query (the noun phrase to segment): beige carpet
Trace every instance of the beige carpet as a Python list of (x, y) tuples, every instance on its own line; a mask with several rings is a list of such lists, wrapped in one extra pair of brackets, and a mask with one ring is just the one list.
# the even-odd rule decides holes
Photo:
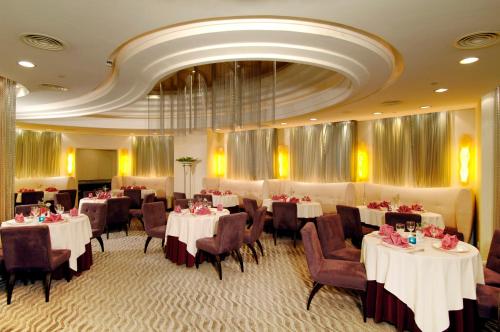
[(45, 304), (41, 280), (26, 286), (18, 282), (15, 287), (11, 305), (7, 306), (5, 292), (0, 297), (0, 331), (184, 331), (203, 330), (246, 331), (276, 331), (283, 330), (316, 331), (394, 331), (393, 327), (387, 324), (376, 324), (370, 319), (364, 324), (359, 307), (359, 300), (350, 293), (330, 287), (325, 287), (316, 295), (308, 312), (305, 307), (311, 284), (301, 243), (294, 249), (289, 239), (281, 237), (276, 248), (272, 243), (272, 237), (264, 233), (263, 242), (266, 256), (256, 265), (249, 251), (244, 249), (245, 272), (241, 273), (237, 262), (231, 257), (223, 262), (223, 281), (219, 281), (216, 271), (210, 263), (203, 263), (199, 270), (176, 265), (165, 259), (161, 250), (159, 239), (152, 239), (147, 255), (143, 254), (145, 235), (143, 231), (134, 230), (126, 238), (124, 232), (112, 234), (110, 240), (105, 241), (105, 252), (101, 253), (97, 243), (93, 241), (94, 263), (91, 269), (68, 283), (64, 280), (52, 282), (51, 301)]

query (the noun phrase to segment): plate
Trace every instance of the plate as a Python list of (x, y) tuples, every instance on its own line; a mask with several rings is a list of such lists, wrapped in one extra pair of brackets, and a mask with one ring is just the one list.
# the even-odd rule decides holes
[(448, 250), (441, 247), (441, 243), (440, 241), (432, 244), (432, 246), (436, 249), (441, 250), (446, 252), (455, 253), (465, 253), (469, 251), (467, 247), (464, 245), (460, 243), (458, 243), (456, 247), (453, 249)]

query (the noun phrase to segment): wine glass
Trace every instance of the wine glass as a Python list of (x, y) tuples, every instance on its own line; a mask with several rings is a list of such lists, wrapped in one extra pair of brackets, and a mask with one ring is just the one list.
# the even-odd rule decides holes
[(194, 210), (194, 205), (192, 200), (188, 200), (188, 207), (190, 212), (192, 213)]
[(38, 206), (32, 206), (31, 209), (31, 214), (35, 217), (37, 218), (39, 216), (40, 210)]
[(405, 224), (401, 223), (396, 223), (396, 230), (400, 235), (404, 235), (403, 234), (405, 230)]
[(416, 226), (416, 233), (417, 241), (421, 241), (423, 240), (425, 236), (424, 237), (423, 227), (420, 226)]
[(409, 233), (413, 233), (414, 229), (415, 231), (415, 225), (416, 227), (415, 221), (407, 221), (406, 224), (407, 229), (411, 232)]
[(61, 204), (57, 204), (56, 207), (56, 213), (62, 215), (64, 212), (64, 208)]
[(430, 230), (431, 234), (433, 238), (436, 238), (437, 234), (438, 231), (436, 226), (435, 225), (431, 225)]

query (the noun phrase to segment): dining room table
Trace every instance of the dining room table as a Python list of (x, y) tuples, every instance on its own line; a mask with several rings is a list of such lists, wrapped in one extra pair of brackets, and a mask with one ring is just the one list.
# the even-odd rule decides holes
[[(476, 284), (484, 284), (484, 275), (481, 256), (477, 248), (467, 243), (459, 242), (454, 249), (443, 249), (442, 240), (429, 237), (424, 237), (415, 244), (404, 248), (385, 243), (377, 230), (363, 237), (361, 252), (361, 261), (365, 266), (368, 283), (367, 288), (367, 316), (378, 322), (386, 321), (395, 325), (398, 331), (409, 330), (409, 331), (440, 332), (448, 329), (454, 331), (473, 331), (475, 327)], [(405, 238), (409, 233), (403, 233)]]
[[(378, 226), (385, 224), (385, 214), (390, 211), (384, 208), (378, 209), (369, 208), (365, 205), (356, 206), (359, 210), (361, 222), (369, 225)], [(444, 220), (441, 214), (433, 212), (427, 211), (412, 211), (412, 213), (420, 214), (422, 219), (422, 226), (433, 225), (443, 229), (445, 226)], [(397, 212), (396, 210), (391, 212)]]
[[(309, 201), (304, 201), (300, 200), (302, 201), (297, 202), (297, 218), (312, 219), (323, 215), (321, 204), (319, 202)], [(263, 200), (262, 206), (267, 207), (268, 212), (272, 213), (272, 202), (282, 202), (279, 200), (272, 200), (271, 198), (267, 198)]]
[(165, 257), (171, 261), (179, 265), (184, 265), (191, 268), (195, 262), (195, 257), (197, 252), (196, 241), (201, 238), (210, 237), (216, 234), (218, 220), (222, 216), (231, 214), (226, 208), (219, 211), (215, 208), (210, 208), (210, 214), (200, 215), (190, 212), (189, 209), (184, 209), (179, 212), (173, 211), (169, 213), (165, 235)]
[(87, 197), (85, 198), (80, 199), (78, 207), (78, 212), (81, 213), (81, 210), (83, 203), (98, 204), (106, 204), (107, 200), (108, 199), (100, 199), (96, 197), (92, 197), (92, 198)]

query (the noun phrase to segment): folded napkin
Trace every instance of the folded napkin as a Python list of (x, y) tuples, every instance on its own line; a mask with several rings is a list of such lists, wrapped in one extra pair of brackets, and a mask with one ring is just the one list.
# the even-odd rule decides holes
[(307, 202), (311, 202), (311, 198), (307, 195), (303, 197), (302, 200), (303, 201)]
[(272, 200), (274, 201), (275, 200), (279, 200), (280, 198), (280, 196), (278, 195), (272, 195)]
[(224, 208), (222, 204), (220, 203), (218, 204), (217, 205), (217, 211), (223, 211)]
[(376, 202), (371, 202), (367, 204), (367, 208), (372, 209), (380, 209), (380, 205)]
[(443, 238), (444, 234), (443, 235), (444, 229), (441, 229), (434, 225), (429, 225), (425, 227), (424, 226), (423, 231), (424, 235), (428, 237), (432, 237), (432, 229), (434, 228), (436, 231), (436, 238)]
[(77, 217), (78, 215), (78, 209), (74, 208), (72, 208), (71, 210), (70, 208), (69, 215), (72, 217)]
[(55, 222), (63, 220), (62, 216), (59, 214), (51, 214), (45, 218), (44, 222), (46, 223)]
[(397, 246), (403, 248), (407, 248), (410, 246), (407, 239), (403, 237), (398, 233), (396, 232), (394, 232), (388, 236), (384, 237), (383, 240), (386, 243)]
[(200, 194), (205, 195), (207, 194), (207, 191), (204, 189), (203, 188), (200, 192)]
[(20, 193), (27, 192), (34, 192), (35, 190), (36, 189), (22, 188), (20, 189), (19, 190)]
[(423, 210), (423, 206), (417, 203), (412, 205), (411, 204), (411, 209), (414, 211), (422, 212)]
[(58, 191), (57, 188), (53, 187), (47, 187), (45, 190), (45, 191), (50, 192), (54, 192)]
[(379, 207), (381, 208), (385, 208), (389, 211), (391, 211), (390, 202), (384, 200), (384, 202), (383, 200), (380, 204), (379, 202)]
[(300, 201), (301, 200), (295, 197), (291, 197), (288, 201), (288, 202), (293, 203), (299, 203)]
[(410, 207), (406, 205), (402, 205), (398, 207), (397, 212), (402, 213), (412, 213), (412, 211), (411, 207)]
[(211, 193), (214, 195), (218, 196), (222, 194), (219, 190), (215, 190)]
[(174, 212), (179, 213), (183, 212), (182, 211), (181, 207), (180, 205), (176, 205), (174, 209)]
[(452, 235), (446, 234), (441, 241), (441, 248), (447, 250), (449, 250), (454, 249), (457, 245), (459, 241), (456, 235)]
[(379, 231), (379, 235), (384, 236), (388, 236), (393, 233), (394, 233), (394, 227), (388, 224), (383, 224), (382, 226), (381, 224)]
[(141, 191), (143, 189), (147, 189), (146, 186), (142, 185), (143, 186), (140, 186)]
[(232, 193), (232, 191), (231, 190), (227, 190), (223, 193), (226, 195), (231, 195)]
[(15, 221), (19, 223), (23, 223), (24, 221), (24, 215), (21, 213), (17, 214), (15, 216)]
[(88, 198), (93, 198), (94, 194), (91, 192), (89, 193), (88, 194)]
[(39, 209), (40, 215), (42, 215), (46, 213), (48, 212), (46, 211), (48, 211), (46, 207), (40, 207)]
[(211, 213), (210, 209), (206, 207), (202, 207), (202, 208), (197, 209), (196, 214), (199, 215), (207, 215), (211, 214)]
[(107, 199), (111, 198), (111, 194), (109, 193), (104, 192), (100, 192), (97, 196), (98, 199)]

